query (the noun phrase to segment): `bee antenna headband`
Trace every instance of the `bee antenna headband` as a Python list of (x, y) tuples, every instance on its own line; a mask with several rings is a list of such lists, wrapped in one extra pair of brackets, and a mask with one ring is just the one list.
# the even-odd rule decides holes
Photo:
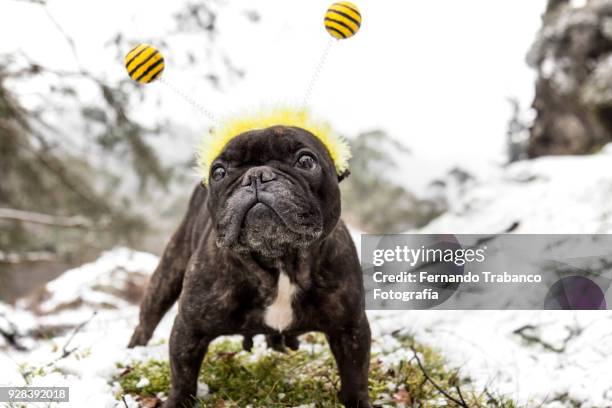
[(347, 171), (350, 152), (347, 142), (335, 133), (328, 124), (315, 120), (307, 110), (306, 106), (335, 41), (351, 38), (359, 31), (362, 21), (361, 13), (356, 5), (342, 0), (332, 4), (326, 11), (323, 21), (327, 33), (331, 36), (308, 84), (303, 100), (302, 109), (277, 108), (241, 117), (237, 117), (221, 122), (206, 108), (172, 84), (162, 78), (165, 67), (165, 59), (161, 52), (152, 45), (144, 43), (135, 46), (125, 55), (124, 64), (130, 78), (139, 84), (146, 85), (156, 81), (163, 84), (188, 103), (215, 125), (210, 135), (206, 136), (198, 148), (198, 166), (203, 182), (207, 183), (211, 163), (221, 152), (226, 144), (236, 136), (247, 131), (277, 125), (293, 126), (300, 127), (308, 131), (321, 141), (328, 151), (339, 176), (343, 175)]

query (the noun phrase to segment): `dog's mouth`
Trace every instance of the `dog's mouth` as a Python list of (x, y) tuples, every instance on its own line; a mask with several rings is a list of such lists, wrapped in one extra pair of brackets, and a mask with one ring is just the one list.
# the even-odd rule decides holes
[(266, 204), (260, 201), (256, 201), (249, 206), (245, 212), (241, 222), (241, 230), (243, 230), (247, 227), (251, 220), (264, 219), (271, 219), (277, 218), (280, 223), (287, 227), (286, 223), (282, 219), (273, 208)]
[(262, 200), (257, 198), (254, 202), (248, 205), (243, 217), (241, 224), (241, 228), (244, 228), (246, 219), (251, 217), (276, 218), (276, 221), (282, 223), (287, 229), (292, 229), (290, 223), (288, 223), (286, 219), (283, 218), (282, 214), (270, 200)]
[(247, 209), (242, 220), (238, 234), (236, 249), (246, 249), (263, 253), (268, 254), (280, 252), (294, 241), (296, 235), (274, 208), (260, 201), (259, 200)]
[(319, 237), (322, 232), (321, 219), (319, 215), (307, 210), (302, 210), (298, 204), (289, 197), (283, 201), (279, 201), (278, 197), (270, 193), (260, 193), (256, 195), (243, 196), (236, 199), (231, 206), (226, 207), (223, 218), (225, 222), (219, 226), (219, 245), (240, 250), (254, 250), (262, 252), (269, 252), (276, 248), (285, 248), (295, 246), (303, 247)]

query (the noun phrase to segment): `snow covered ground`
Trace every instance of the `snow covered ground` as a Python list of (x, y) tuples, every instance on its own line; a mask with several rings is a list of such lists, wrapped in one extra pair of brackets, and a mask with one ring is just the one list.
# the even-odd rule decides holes
[(533, 160), (518, 162), (505, 168), (493, 167), (478, 167), (478, 176), (463, 183), (455, 181), (456, 177), (449, 180), (448, 201), (451, 207), (449, 211), (419, 231), (423, 233), (495, 233), (503, 231), (515, 222), (520, 223), (513, 232), (528, 234), (549, 234), (612, 233), (612, 177), (609, 166), (612, 160), (612, 144), (608, 144), (597, 154), (589, 156), (574, 156), (544, 157)]
[[(612, 407), (612, 378), (609, 367), (612, 362), (612, 313), (608, 311), (469, 311), (401, 311), (371, 313), (374, 329), (380, 333), (404, 328), (420, 341), (440, 348), (448, 359), (479, 382), (532, 406)], [(515, 233), (566, 234), (612, 233), (612, 174), (609, 170), (612, 159), (612, 145), (608, 145), (597, 155), (577, 157), (548, 157), (516, 163), (505, 168), (480, 169), (478, 177), (461, 182), (451, 175), (447, 178), (447, 200), (452, 205), (448, 212), (415, 233), (498, 233), (518, 222)], [(610, 305), (612, 294), (609, 289), (605, 296)]]
[[(122, 298), (132, 279), (151, 274), (157, 264), (157, 256), (121, 248), (102, 255), (98, 260), (67, 272), (46, 286), (50, 294), (41, 302), (37, 316), (26, 311), (28, 304), (24, 300), (14, 309), (4, 306), (0, 313), (18, 325), (22, 334), (38, 330), (55, 333), (51, 338), (25, 340), (22, 345), (33, 351), (0, 354), (0, 364), (3, 368), (0, 377), (1, 385), (25, 385), (24, 375), (30, 378), (29, 386), (70, 386), (70, 407), (113, 407), (117, 404), (110, 378), (117, 373), (116, 363), (128, 360), (144, 353), (150, 356), (166, 356), (166, 346), (155, 346), (137, 350), (127, 350), (126, 345), (138, 315), (138, 307), (127, 302)], [(165, 319), (153, 344), (168, 335), (172, 320)]]
[[(612, 407), (612, 380), (609, 369), (612, 353), (612, 313), (605, 311), (590, 312), (510, 311), (390, 311), (370, 313), (376, 347), (384, 348), (396, 341), (389, 335), (397, 329), (413, 335), (420, 342), (439, 348), (452, 366), (461, 367), (462, 374), (471, 377), (478, 387), (500, 392), (529, 406), (558, 407)], [(157, 260), (155, 256), (126, 249), (117, 249), (105, 254), (96, 261), (68, 272), (49, 284), (35, 301), (21, 301), (15, 308), (0, 304), (0, 314), (18, 326), (20, 334), (29, 334), (20, 344), (32, 351), (24, 352), (0, 345), (5, 353), (0, 353), (0, 385), (22, 385), (28, 373), (31, 385), (70, 386), (72, 407), (107, 407), (138, 406), (128, 395), (125, 402), (116, 400), (118, 385), (111, 380), (117, 373), (116, 363), (145, 358), (166, 358), (168, 336), (174, 311), (162, 321), (149, 347), (129, 350), (125, 347), (137, 319), (138, 308), (130, 300), (138, 294), (134, 291), (155, 267)], [(612, 233), (612, 174), (609, 170), (612, 157), (612, 145), (608, 147), (594, 156), (546, 158), (518, 163), (503, 169), (491, 167), (484, 177), (472, 179), (464, 183), (449, 183), (448, 194), (454, 194), (452, 210), (418, 232), (435, 233), (492, 233), (501, 231), (517, 221), (520, 233)], [(0, 325), (8, 324), (0, 316)]]

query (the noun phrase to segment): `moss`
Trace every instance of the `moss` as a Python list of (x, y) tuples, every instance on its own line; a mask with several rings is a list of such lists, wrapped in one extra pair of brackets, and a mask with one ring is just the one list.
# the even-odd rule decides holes
[[(197, 401), (197, 406), (206, 408), (219, 407), (292, 407), (314, 403), (316, 407), (341, 407), (337, 395), (339, 380), (333, 358), (327, 347), (321, 345), (323, 337), (319, 335), (308, 335), (301, 339), (303, 347), (298, 351), (287, 354), (266, 351), (256, 358), (250, 353), (242, 351), (239, 340), (222, 339), (211, 346), (201, 369), (200, 381), (208, 385), (211, 394)], [(453, 407), (457, 405), (440, 393), (419, 367), (414, 356), (398, 360), (392, 364), (384, 363), (386, 353), (372, 355), (369, 383), (371, 400), (375, 405), (400, 406), (438, 407), (442, 405)], [(483, 391), (475, 391), (467, 378), (460, 376), (457, 370), (448, 369), (441, 355), (431, 348), (418, 344), (413, 346), (427, 374), (437, 385), (454, 398), (459, 399), (458, 388), (469, 406), (515, 408), (514, 403), (489, 396)], [(116, 379), (124, 392), (144, 397), (154, 396), (169, 391), (169, 366), (167, 361), (152, 360), (147, 362), (135, 361), (123, 369)], [(412, 346), (412, 339), (400, 339), (398, 349)], [(136, 386), (143, 376), (149, 380), (149, 384), (140, 388)]]
[(41, 377), (47, 374), (47, 371), (43, 365), (39, 367), (30, 365), (26, 363), (19, 364), (19, 371), (22, 376), (28, 385), (34, 377)]
[[(131, 366), (124, 367), (118, 364), (118, 368), (125, 368), (120, 376), (120, 383), (123, 389), (127, 392), (144, 396), (154, 396), (160, 392), (168, 392), (170, 384), (170, 371), (168, 361), (163, 361), (152, 360), (145, 362), (134, 362)], [(149, 379), (149, 385), (139, 388), (137, 385), (143, 377)]]

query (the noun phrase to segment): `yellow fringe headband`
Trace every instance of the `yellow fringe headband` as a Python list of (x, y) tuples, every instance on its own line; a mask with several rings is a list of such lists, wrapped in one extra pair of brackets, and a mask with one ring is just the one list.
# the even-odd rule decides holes
[(329, 124), (315, 120), (306, 109), (300, 110), (288, 108), (276, 108), (257, 113), (233, 118), (225, 121), (209, 135), (204, 137), (197, 150), (197, 166), (204, 184), (208, 183), (210, 168), (213, 161), (220, 155), (224, 148), (232, 139), (245, 132), (253, 130), (263, 129), (273, 126), (286, 126), (299, 127), (313, 134), (326, 148), (334, 164), (338, 175), (342, 175), (348, 168), (348, 162), (351, 156), (349, 145), (345, 140), (333, 131)]

